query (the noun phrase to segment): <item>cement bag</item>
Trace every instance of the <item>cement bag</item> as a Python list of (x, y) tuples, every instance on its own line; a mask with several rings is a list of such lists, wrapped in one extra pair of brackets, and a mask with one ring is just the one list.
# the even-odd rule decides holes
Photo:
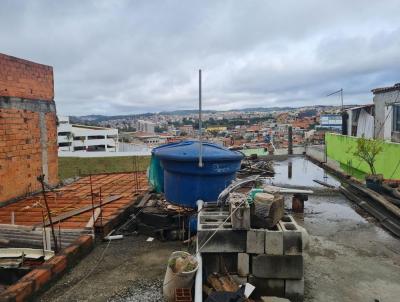
[(165, 299), (169, 302), (175, 302), (175, 289), (180, 288), (192, 288), (194, 281), (195, 275), (198, 268), (198, 263), (196, 257), (189, 254), (189, 253), (182, 251), (176, 251), (171, 254), (169, 259), (163, 285), (163, 294)]

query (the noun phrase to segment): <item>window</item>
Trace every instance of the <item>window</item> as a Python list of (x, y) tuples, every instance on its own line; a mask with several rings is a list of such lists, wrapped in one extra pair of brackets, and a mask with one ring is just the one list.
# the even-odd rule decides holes
[(74, 139), (74, 141), (81, 141), (86, 139), (86, 137), (84, 136), (75, 136)]
[(397, 105), (393, 105), (393, 131), (398, 132), (400, 132), (400, 104), (395, 104)]
[(75, 148), (74, 146), (74, 151), (79, 151), (86, 150), (86, 147), (84, 146), (76, 146)]
[(87, 149), (87, 151), (105, 151), (105, 145), (91, 145), (93, 146), (88, 146)]
[(62, 147), (68, 147), (72, 144), (69, 142), (62, 142), (57, 144), (59, 145), (57, 146)]
[(95, 136), (88, 136), (88, 140), (99, 139), (105, 139), (105, 136), (103, 135), (97, 135)]
[(71, 132), (58, 132), (58, 136), (67, 136), (71, 135)]

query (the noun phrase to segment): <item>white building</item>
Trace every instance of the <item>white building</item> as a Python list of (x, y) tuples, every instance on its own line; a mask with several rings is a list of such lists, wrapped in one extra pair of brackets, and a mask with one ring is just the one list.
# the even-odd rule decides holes
[(380, 138), (386, 140), (390, 140), (394, 142), (400, 142), (400, 83), (398, 83), (393, 86), (373, 89), (372, 91), (374, 95), (373, 101), (375, 106), (375, 138)]
[(381, 139), (399, 143), (400, 141), (400, 83), (393, 86), (373, 89), (372, 91), (374, 95), (373, 100), (373, 104), (364, 105), (351, 108), (346, 110), (348, 116), (347, 121), (347, 134), (352, 136)]
[(156, 132), (155, 131), (156, 124), (152, 122), (143, 120), (138, 120), (137, 125), (137, 131), (142, 132), (148, 133), (152, 134)]
[(118, 129), (73, 124), (69, 124), (69, 117), (58, 116), (58, 150), (61, 151), (84, 151), (82, 152), (101, 151), (116, 152), (118, 149)]

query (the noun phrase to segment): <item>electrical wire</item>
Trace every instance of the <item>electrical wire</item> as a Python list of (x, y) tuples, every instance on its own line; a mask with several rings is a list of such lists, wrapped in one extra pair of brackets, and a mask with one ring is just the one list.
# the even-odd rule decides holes
[(111, 241), (111, 239), (110, 239), (107, 244), (100, 257), (97, 262), (89, 271), (89, 272), (76, 283), (71, 287), (64, 293), (55, 300), (56, 301), (57, 301), (66, 295), (68, 297), (71, 291), (76, 287), (82, 283), (87, 280), (87, 279), (95, 270), (103, 259), (107, 250), (110, 245)]

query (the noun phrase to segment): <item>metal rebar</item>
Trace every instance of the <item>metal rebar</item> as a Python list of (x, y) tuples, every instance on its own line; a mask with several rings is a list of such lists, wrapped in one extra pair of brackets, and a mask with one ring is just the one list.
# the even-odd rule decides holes
[(54, 249), (55, 253), (58, 253), (58, 246), (53, 223), (49, 206), (47, 200), (45, 191), (44, 178), (44, 174), (41, 174), (37, 179), (41, 184), (42, 188), (42, 192), (49, 220), (51, 228), (52, 235), (54, 243)]
[(93, 227), (93, 236), (95, 233), (95, 217), (94, 200), (93, 186), (92, 181), (92, 175), (89, 175), (90, 185), (91, 199), (92, 207), (92, 211)]
[(103, 217), (102, 202), (102, 188), (100, 185), (99, 192), (99, 199), (100, 215), (100, 221), (101, 229), (103, 229)]

